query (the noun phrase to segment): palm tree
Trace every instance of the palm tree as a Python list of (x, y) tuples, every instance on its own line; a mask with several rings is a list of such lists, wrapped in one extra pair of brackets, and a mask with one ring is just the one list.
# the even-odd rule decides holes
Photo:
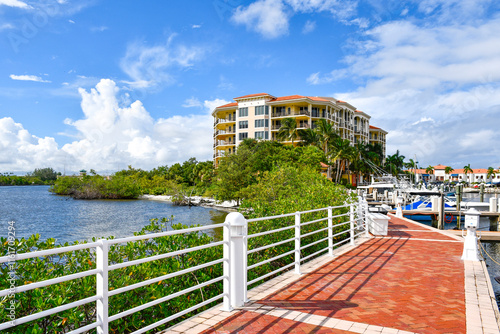
[(496, 173), (493, 167), (488, 167), (487, 174), (487, 179), (491, 179), (492, 176), (494, 178), (496, 175)]
[(368, 144), (366, 145), (367, 149), (367, 158), (377, 166), (381, 166), (383, 161), (383, 148), (381, 144), (379, 143), (375, 143), (373, 144)]
[(319, 134), (314, 130), (309, 128), (307, 129), (299, 129), (298, 132), (299, 136), (302, 141), (298, 144), (301, 146), (306, 146), (311, 145), (316, 146), (321, 149), (320, 142), (320, 138)]
[(338, 137), (330, 144), (331, 160), (333, 164), (338, 161), (341, 162), (337, 164), (337, 171), (336, 182), (338, 183), (340, 180), (341, 172), (346, 168), (347, 160), (352, 159), (353, 148), (350, 144), (349, 140)]
[[(433, 166), (429, 165), (426, 169), (426, 173), (429, 174), (433, 174), (434, 168)], [(429, 178), (430, 180), (430, 177)]]
[(464, 169), (464, 173), (467, 179), (467, 182), (469, 182), (469, 180), (467, 175), (470, 171), (471, 174), (473, 174), (473, 170), (471, 168), (469, 163), (468, 165), (464, 166), (463, 171)]
[(368, 157), (369, 153), (368, 149), (368, 145), (364, 144), (364, 142), (358, 142), (353, 148), (350, 166), (349, 167), (351, 171), (355, 174), (356, 184), (358, 184), (358, 177), (368, 172), (370, 168), (366, 162), (369, 158)]
[[(455, 170), (451, 167), (450, 166), (446, 166), (444, 170), (446, 175), (448, 175)], [(449, 182), (449, 179), (448, 180)]]
[(339, 137), (339, 136), (335, 129), (333, 125), (327, 121), (323, 119), (322, 119), (317, 122), (317, 126), (315, 130), (317, 133), (319, 137), (319, 142), (320, 146), (325, 154), (326, 155), (328, 155), (328, 148), (329, 144)]
[(389, 172), (395, 176), (399, 174), (404, 166), (404, 162), (405, 156), (399, 154), (399, 149), (395, 154), (387, 156), (385, 167), (389, 170), (385, 169)]
[(293, 118), (286, 118), (281, 121), (281, 126), (277, 134), (277, 136), (278, 140), (283, 141), (291, 140), (293, 146), (294, 140), (298, 138), (299, 136), (299, 132), (298, 132), (296, 120)]
[(414, 181), (415, 183), (416, 181), (416, 174), (417, 162), (414, 160), (410, 158), (408, 163), (405, 163), (405, 167), (409, 169), (410, 169), (410, 175), (413, 175)]

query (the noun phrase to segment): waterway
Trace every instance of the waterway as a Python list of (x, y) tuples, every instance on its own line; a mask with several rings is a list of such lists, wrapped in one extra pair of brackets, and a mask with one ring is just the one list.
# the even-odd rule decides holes
[(55, 238), (57, 243), (61, 243), (88, 240), (94, 237), (124, 237), (131, 236), (150, 223), (150, 219), (174, 216), (173, 222), (190, 226), (196, 224), (202, 225), (219, 223), (223, 222), (227, 213), (216, 209), (200, 207), (185, 207), (175, 206), (168, 202), (148, 200), (75, 200), (67, 196), (61, 196), (50, 193), (47, 186), (7, 186), (0, 188), (0, 236), (7, 237), (9, 222), (14, 221), (15, 230), (17, 238), (28, 237), (33, 234), (39, 233), (41, 239)]

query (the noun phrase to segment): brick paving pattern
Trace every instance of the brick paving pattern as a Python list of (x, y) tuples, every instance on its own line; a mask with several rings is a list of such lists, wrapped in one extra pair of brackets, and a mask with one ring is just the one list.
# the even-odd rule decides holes
[[(375, 238), (313, 272), (304, 276), (297, 282), (259, 302), (268, 305), (352, 321), (422, 333), (465, 333), (465, 300), (463, 263), (460, 259), (463, 245), (452, 238), (437, 232), (427, 232), (424, 228), (396, 218), (391, 218), (388, 235), (392, 238)], [(412, 237), (445, 241), (437, 242), (411, 240)], [(426, 232), (411, 232), (415, 230), (421, 230)], [(406, 230), (410, 232), (399, 232)]]
[(281, 318), (276, 316), (264, 315), (259, 313), (246, 311), (241, 311), (209, 329), (202, 332), (204, 334), (248, 333), (267, 333), (271, 334), (290, 333), (296, 333), (300, 334), (311, 333), (328, 333), (335, 334), (352, 333), (352, 332), (336, 329), (329, 328)]

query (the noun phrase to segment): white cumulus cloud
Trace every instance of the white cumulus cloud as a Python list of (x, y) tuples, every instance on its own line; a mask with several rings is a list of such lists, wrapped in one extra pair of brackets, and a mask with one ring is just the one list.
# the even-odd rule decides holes
[(275, 38), (285, 34), (288, 32), (289, 22), (289, 15), (285, 10), (285, 6), (281, 0), (259, 0), (246, 7), (241, 6), (237, 8), (232, 18), (235, 23), (244, 25), (249, 29), (253, 29), (262, 34), (266, 38)]
[(213, 150), (212, 146), (213, 120), (211, 113), (216, 106), (228, 103), (227, 101), (219, 99), (203, 101), (203, 113), (153, 119), (141, 102), (124, 103), (119, 89), (113, 80), (103, 79), (91, 90), (80, 89), (82, 117), (76, 120), (66, 119), (65, 122), (70, 129), (75, 140), (60, 147), (52, 137), (39, 138), (29, 133), (22, 125), (7, 117), (0, 119), (0, 171), (30, 171), (36, 168), (50, 166), (58, 170), (75, 171), (92, 168), (98, 171), (113, 171), (125, 168), (129, 165), (140, 168), (149, 169), (162, 165), (185, 161), (191, 157), (195, 157), (200, 161), (212, 159)]
[[(348, 21), (355, 12), (357, 1), (323, 0), (257, 0), (247, 6), (239, 6), (234, 12), (232, 18), (233, 23), (245, 25), (250, 30), (254, 30), (259, 33), (265, 38), (275, 38), (288, 34), (290, 18), (299, 13), (330, 12), (333, 17), (347, 24), (353, 24)], [(316, 24), (312, 21), (308, 21), (303, 29), (303, 33), (307, 33), (313, 31)]]
[(49, 83), (50, 81), (42, 79), (41, 77), (33, 75), (16, 75), (12, 74), (9, 76), (12, 80), (25, 81), (33, 81), (38, 82)]
[(32, 7), (28, 5), (28, 4), (19, 0), (0, 0), (0, 6), (3, 5), (10, 7), (15, 7), (17, 8), (28, 9)]

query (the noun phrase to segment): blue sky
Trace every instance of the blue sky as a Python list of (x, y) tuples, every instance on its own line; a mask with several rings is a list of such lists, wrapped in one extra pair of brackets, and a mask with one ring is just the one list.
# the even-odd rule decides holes
[(21, 172), (49, 166), (59, 171), (73, 172), (83, 168), (106, 172), (118, 170), (130, 165), (147, 169), (196, 157), (199, 161), (212, 158), (212, 109), (236, 96), (264, 92), (277, 96), (298, 94), (335, 97), (349, 102), (372, 116), (371, 124), (388, 130), (388, 154), (398, 150), (408, 158), (416, 156), (422, 166), (441, 163), (460, 168), (469, 163), (473, 168), (500, 167), (500, 33), (499, 2), (484, 0), (361, 1), (319, 0), (232, 0), (144, 2), (136, 1), (95, 1), (46, 0), (42, 1), (0, 0), (0, 172)]

